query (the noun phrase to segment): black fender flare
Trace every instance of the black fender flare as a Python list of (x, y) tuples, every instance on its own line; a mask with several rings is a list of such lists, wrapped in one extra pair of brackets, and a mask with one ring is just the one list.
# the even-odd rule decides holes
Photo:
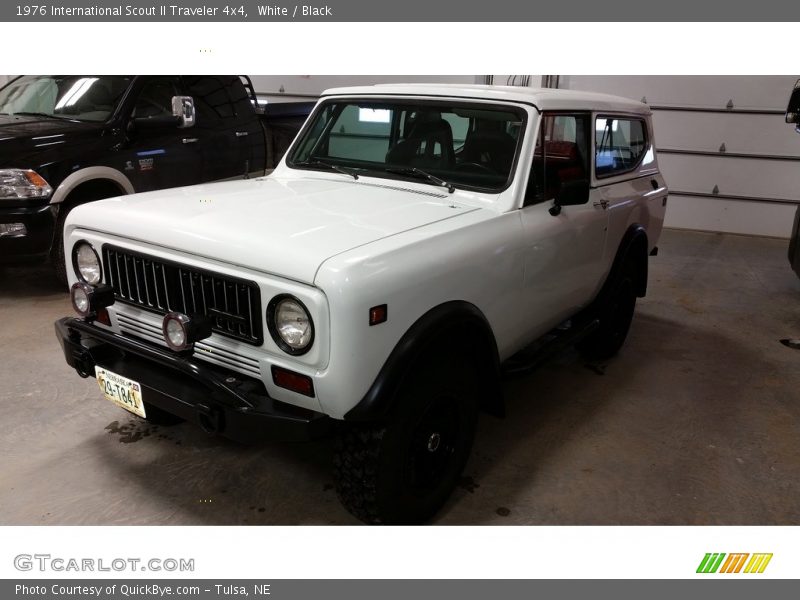
[[(500, 416), (504, 415), (499, 356), (496, 341), (491, 327), (483, 313), (473, 304), (463, 301), (450, 301), (434, 307), (417, 320), (402, 337), (393, 349), (367, 393), (343, 418), (347, 421), (372, 421), (384, 419), (391, 415), (398, 391), (418, 360), (430, 352), (447, 351), (450, 345), (454, 351), (462, 352), (468, 347), (482, 366), (482, 408), (492, 414)], [(448, 336), (449, 340), (444, 348), (442, 339)]]
[(633, 260), (636, 265), (635, 291), (638, 297), (644, 297), (647, 291), (648, 271), (648, 240), (645, 228), (641, 224), (635, 223), (630, 225), (624, 234), (618, 248), (608, 276), (598, 296), (598, 300), (602, 300), (605, 296), (606, 292), (614, 286), (621, 271), (623, 264), (628, 260)]

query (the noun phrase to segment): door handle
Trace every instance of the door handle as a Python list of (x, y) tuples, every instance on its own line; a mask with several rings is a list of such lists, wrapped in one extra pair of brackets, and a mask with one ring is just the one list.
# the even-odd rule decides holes
[(607, 209), (609, 205), (609, 201), (604, 199), (593, 203), (593, 206), (597, 208), (600, 207), (604, 209)]
[(656, 179), (652, 179), (651, 181), (651, 185), (653, 188), (653, 190), (658, 190), (660, 186), (657, 180)]
[(184, 144), (188, 144), (195, 143), (199, 141), (199, 138), (182, 138), (182, 143)]
[(247, 131), (236, 131), (235, 134), (236, 137), (244, 137), (249, 135), (249, 132)]

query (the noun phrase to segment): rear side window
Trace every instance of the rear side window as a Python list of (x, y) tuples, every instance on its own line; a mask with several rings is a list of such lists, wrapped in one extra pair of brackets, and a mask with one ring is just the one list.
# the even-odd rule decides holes
[(624, 173), (636, 168), (647, 149), (646, 128), (643, 120), (608, 117), (597, 117), (595, 124), (595, 175), (599, 178), (612, 176)]

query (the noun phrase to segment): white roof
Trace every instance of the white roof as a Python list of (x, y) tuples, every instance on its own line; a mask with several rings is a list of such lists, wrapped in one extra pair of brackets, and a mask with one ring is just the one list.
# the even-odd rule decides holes
[(431, 83), (427, 84), (416, 83), (414, 84), (383, 84), (379, 85), (335, 88), (324, 91), (322, 96), (350, 95), (355, 96), (439, 96), (453, 98), (470, 98), (532, 104), (540, 110), (590, 110), (631, 112), (650, 115), (650, 109), (646, 104), (627, 98), (606, 94), (573, 90), (492, 85), (446, 84)]

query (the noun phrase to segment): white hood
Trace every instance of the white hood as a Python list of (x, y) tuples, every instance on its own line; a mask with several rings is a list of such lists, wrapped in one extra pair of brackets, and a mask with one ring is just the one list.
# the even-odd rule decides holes
[(178, 188), (103, 200), (78, 207), (70, 213), (66, 227), (80, 227), (178, 250), (312, 284), (319, 267), (326, 259), (359, 246), (415, 228), (477, 210), (462, 206), (455, 210), (446, 192), (427, 186), (415, 186), (387, 180), (354, 181), (310, 177), (282, 179), (272, 177)]

